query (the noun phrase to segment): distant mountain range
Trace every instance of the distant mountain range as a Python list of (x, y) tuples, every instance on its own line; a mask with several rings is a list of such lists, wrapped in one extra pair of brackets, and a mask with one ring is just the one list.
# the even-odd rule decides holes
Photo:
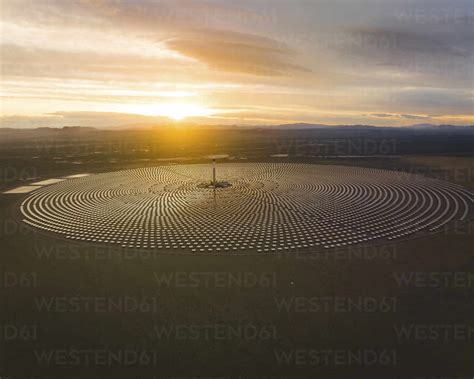
[[(304, 123), (290, 123), (292, 124), (268, 125), (257, 125), (253, 126), (249, 125), (208, 125), (184, 124), (185, 128), (222, 129), (231, 129), (238, 128), (246, 130), (253, 129), (292, 130), (308, 130), (329, 129), (333, 130), (337, 129), (352, 130), (378, 130), (376, 129), (435, 131), (457, 131), (470, 133), (474, 132), (474, 125), (463, 126), (444, 124), (439, 125), (429, 124), (416, 124), (409, 126), (381, 126), (354, 124), (352, 125), (332, 125)], [(0, 128), (0, 135), (15, 134), (20, 134), (33, 131), (43, 134), (74, 133), (85, 133), (97, 131), (132, 130), (154, 129), (156, 128), (171, 129), (183, 127), (183, 125), (170, 124), (170, 125), (135, 124), (131, 125), (122, 125), (115, 127), (98, 128), (87, 126), (64, 126), (61, 128), (50, 127), (24, 128)]]
[(387, 128), (394, 129), (392, 128), (401, 129), (419, 129), (448, 130), (461, 130), (474, 129), (474, 125), (463, 126), (442, 124), (443, 125), (425, 124), (417, 124), (409, 126), (385, 126), (363, 125), (359, 124), (349, 125), (329, 125), (321, 124), (299, 123), (293, 124), (285, 124), (273, 126), (267, 126), (270, 128), (274, 128), (309, 129), (316, 129), (339, 128), (369, 129)]

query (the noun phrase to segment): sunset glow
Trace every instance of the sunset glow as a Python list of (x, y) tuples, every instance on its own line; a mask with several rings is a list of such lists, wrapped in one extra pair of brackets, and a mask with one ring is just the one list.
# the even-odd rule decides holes
[(211, 115), (213, 111), (207, 107), (196, 104), (180, 102), (172, 102), (174, 103), (149, 104), (130, 106), (126, 108), (128, 113), (149, 116), (167, 117), (176, 121), (180, 121), (190, 117), (203, 117)]
[(2, 2), (2, 14), (0, 18), (2, 63), (2, 103), (0, 125), (4, 127), (62, 126), (66, 125), (105, 126), (128, 124), (145, 125), (165, 124), (171, 119), (207, 124), (273, 124), (299, 122), (333, 124), (367, 124), (385, 126), (409, 125), (423, 123), (467, 125), (473, 123), (472, 68), (474, 61), (472, 38), (472, 5), (463, 1), (450, 3), (450, 9), (431, 7), (427, 2), (377, 1), (375, 8), (358, 1), (305, 2), (295, 6), (290, 2), (275, 2), (270, 8), (259, 2), (111, 0), (39, 1), (16, 0)]

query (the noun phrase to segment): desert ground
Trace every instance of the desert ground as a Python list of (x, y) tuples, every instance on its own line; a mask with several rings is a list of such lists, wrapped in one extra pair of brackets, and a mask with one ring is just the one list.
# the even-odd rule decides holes
[[(0, 366), (3, 377), (15, 378), (134, 377), (147, 378), (170, 377), (342, 377), (406, 378), (471, 377), (474, 371), (473, 356), (473, 233), (472, 212), (469, 219), (429, 236), (381, 245), (367, 245), (316, 253), (306, 251), (299, 253), (233, 256), (177, 254), (67, 241), (24, 224), (18, 207), (28, 194), (1, 195), (0, 200), (0, 262), (3, 274), (1, 292), (2, 348)], [(84, 173), (100, 173), (132, 168), (205, 163), (207, 154), (228, 154), (227, 162), (276, 162), (371, 167), (419, 174), (459, 184), (472, 191), (474, 187), (473, 137), (419, 133), (414, 135), (387, 131), (287, 131), (234, 130), (186, 131), (98, 131), (76, 128), (61, 131), (50, 130), (6, 132), (0, 147), (1, 192), (37, 181)]]

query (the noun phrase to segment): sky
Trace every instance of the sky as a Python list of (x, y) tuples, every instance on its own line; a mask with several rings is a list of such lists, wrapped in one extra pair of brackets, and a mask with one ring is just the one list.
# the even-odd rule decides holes
[(66, 125), (109, 127), (155, 125), (174, 123), (253, 125), (303, 122), (325, 124), (365, 124), (385, 126), (400, 126), (424, 123), (465, 125), (474, 124), (474, 0), (254, 0), (248, 1), (152, 0), (0, 0), (1, 115), (0, 127), (58, 127)]

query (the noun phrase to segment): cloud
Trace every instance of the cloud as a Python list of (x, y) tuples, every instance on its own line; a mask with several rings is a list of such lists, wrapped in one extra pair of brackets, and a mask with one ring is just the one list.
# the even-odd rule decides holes
[(428, 115), (404, 114), (400, 114), (384, 113), (372, 113), (368, 115), (370, 116), (380, 118), (395, 118), (414, 119), (414, 120), (421, 119), (429, 119), (432, 117)]
[(463, 114), (471, 114), (474, 107), (474, 100), (472, 96), (472, 90), (447, 89), (437, 88), (407, 88), (395, 92), (391, 95), (392, 105), (404, 110), (407, 114), (418, 113), (421, 108), (424, 113), (428, 113), (432, 114), (437, 113), (454, 114), (458, 113)]
[(169, 48), (189, 57), (196, 59), (213, 69), (224, 71), (260, 75), (282, 75), (310, 71), (292, 62), (297, 53), (284, 44), (275, 40), (255, 35), (218, 30), (200, 30), (166, 40), (166, 44)]
[(405, 78), (420, 85), (458, 86), (463, 87), (472, 86), (474, 58), (474, 36), (471, 25), (449, 19), (444, 23), (423, 23), (395, 24), (384, 26), (358, 26), (346, 27), (342, 29), (346, 38), (342, 38), (340, 43), (336, 48), (344, 56), (350, 56), (356, 69), (366, 72), (372, 68), (375, 73), (383, 71), (400, 81)]
[(2, 76), (3, 80), (9, 77), (35, 77), (97, 79), (105, 80), (116, 79), (125, 79), (136, 81), (138, 76), (141, 80), (150, 80), (161, 78), (164, 72), (170, 74), (178, 69), (177, 61), (173, 58), (139, 57), (118, 52), (114, 54), (104, 54), (100, 52), (68, 51), (61, 51), (44, 48), (29, 48), (13, 45), (2, 45)]
[(383, 113), (374, 113), (370, 114), (370, 116), (382, 118), (390, 118), (395, 117), (398, 115)]
[(25, 128), (48, 127), (79, 126), (85, 126), (101, 128), (102, 127), (117, 127), (130, 125), (137, 126), (149, 126), (166, 124), (170, 124), (170, 119), (163, 117), (158, 117), (112, 112), (73, 112), (64, 111), (60, 112), (54, 112), (37, 116), (25, 116), (21, 115), (7, 116), (0, 116), (0, 127), (7, 128)]
[(432, 117), (428, 116), (418, 115), (408, 114), (401, 114), (400, 117), (408, 119), (416, 119), (414, 120), (423, 119), (428, 119)]
[(426, 54), (434, 56), (441, 55), (447, 55), (468, 58), (474, 51), (474, 35), (463, 27), (457, 28), (458, 30), (448, 30), (418, 27), (407, 28), (402, 30), (398, 28), (374, 27), (358, 27), (346, 28), (347, 33), (354, 34), (357, 41), (357, 48), (363, 51), (381, 51), (383, 50), (400, 53)]

